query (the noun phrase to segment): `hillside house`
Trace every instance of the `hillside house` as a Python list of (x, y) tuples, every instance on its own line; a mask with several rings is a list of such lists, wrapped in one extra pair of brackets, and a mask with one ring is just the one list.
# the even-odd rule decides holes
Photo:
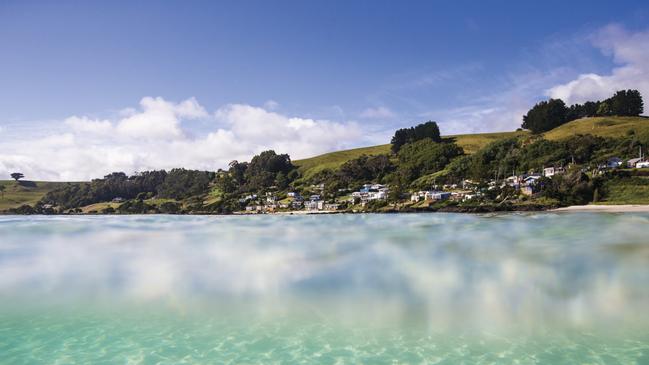
[(543, 169), (543, 176), (548, 177), (565, 173), (565, 169), (562, 167), (548, 167)]
[(628, 160), (627, 162), (627, 166), (630, 168), (634, 168), (638, 167), (636, 165), (639, 163), (643, 162), (643, 158), (641, 157), (637, 158), (633, 158)]

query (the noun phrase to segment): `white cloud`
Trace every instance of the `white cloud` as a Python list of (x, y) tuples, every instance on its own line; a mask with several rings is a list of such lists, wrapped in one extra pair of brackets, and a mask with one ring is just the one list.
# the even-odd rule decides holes
[[(61, 122), (59, 131), (45, 137), (25, 137), (18, 139), (0, 139), (0, 177), (15, 171), (21, 171), (30, 179), (79, 181), (99, 177), (114, 171), (123, 171), (128, 173), (153, 169), (167, 169), (178, 167), (212, 170), (226, 166), (232, 159), (245, 160), (264, 150), (273, 149), (279, 153), (288, 153), (294, 160), (342, 148), (357, 146), (364, 138), (358, 126), (354, 122), (339, 123), (330, 121), (287, 116), (259, 107), (242, 104), (227, 105), (210, 114), (193, 98), (177, 103), (158, 98), (146, 97), (141, 100), (139, 109), (125, 108), (113, 119), (93, 119), (86, 116), (72, 116)], [(183, 128), (183, 122), (191, 119), (199, 119), (212, 124), (212, 131), (194, 137)]]
[(370, 119), (385, 119), (392, 118), (396, 115), (387, 107), (380, 106), (375, 108), (368, 108), (361, 112), (360, 117)]
[(649, 96), (649, 43), (649, 31), (630, 33), (618, 25), (611, 25), (604, 28), (592, 37), (593, 45), (601, 50), (605, 55), (609, 55), (617, 65), (610, 74), (602, 75), (593, 73), (581, 74), (575, 79), (548, 89), (546, 93), (549, 97), (560, 98), (569, 104), (576, 103), (582, 103), (589, 100), (600, 100), (610, 97), (615, 91), (623, 89), (637, 89), (645, 96)]

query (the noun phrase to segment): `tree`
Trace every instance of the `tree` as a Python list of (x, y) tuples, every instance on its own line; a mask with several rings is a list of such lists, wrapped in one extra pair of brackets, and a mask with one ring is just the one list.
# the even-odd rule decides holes
[(606, 101), (609, 105), (611, 114), (621, 116), (637, 116), (643, 113), (643, 102), (641, 94), (638, 90), (621, 90), (616, 92), (613, 96)]
[[(278, 154), (271, 150), (262, 152), (253, 157), (245, 170), (244, 175), (247, 190), (252, 191), (260, 190), (271, 186), (275, 184), (278, 173), (282, 173), (285, 178), (290, 172), (295, 169), (288, 154)], [(281, 182), (288, 185), (291, 181)]]
[(428, 122), (420, 124), (414, 127), (400, 129), (396, 131), (391, 141), (392, 147), (391, 145), (392, 152), (397, 153), (403, 145), (421, 140), (427, 138), (429, 138), (435, 142), (441, 142), (441, 138), (439, 128), (436, 122), (432, 121), (428, 121)]
[(452, 159), (463, 154), (463, 150), (454, 143), (439, 143), (435, 142), (430, 139), (423, 139), (419, 141), (405, 145), (398, 153), (399, 164), (397, 171), (401, 183), (407, 184), (420, 177), (429, 174), (442, 170), (449, 164)]
[(568, 118), (569, 110), (561, 99), (548, 99), (550, 100), (537, 103), (523, 118), (523, 122), (522, 127), (531, 131), (535, 134), (541, 133), (550, 130), (567, 122)]
[(24, 174), (17, 172), (15, 172), (10, 175), (16, 182), (20, 179), (24, 178)]
[(4, 199), (4, 194), (6, 187), (4, 185), (0, 185), (0, 193), (3, 199)]

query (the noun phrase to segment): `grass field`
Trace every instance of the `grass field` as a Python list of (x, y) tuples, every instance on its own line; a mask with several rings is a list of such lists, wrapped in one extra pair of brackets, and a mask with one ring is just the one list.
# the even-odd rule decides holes
[(52, 190), (65, 184), (64, 182), (42, 182), (38, 181), (34, 182), (30, 181), (23, 181), (19, 184), (12, 180), (0, 181), (0, 185), (5, 186), (4, 197), (0, 192), (0, 211), (18, 207), (24, 204), (32, 205), (39, 201), (47, 192)]
[(293, 161), (293, 163), (297, 166), (304, 177), (308, 177), (312, 176), (316, 173), (325, 169), (335, 169), (347, 161), (360, 157), (362, 155), (373, 155), (388, 154), (390, 151), (390, 144), (359, 148), (333, 152), (305, 159)]
[(649, 118), (637, 117), (594, 117), (592, 118), (583, 118), (565, 124), (545, 133), (544, 137), (551, 140), (556, 140), (565, 138), (577, 134), (590, 134), (605, 137), (624, 137), (631, 129), (638, 134), (645, 133), (649, 133)]

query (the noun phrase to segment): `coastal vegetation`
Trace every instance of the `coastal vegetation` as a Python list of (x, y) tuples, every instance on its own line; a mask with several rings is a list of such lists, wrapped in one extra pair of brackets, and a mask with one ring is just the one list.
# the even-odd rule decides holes
[(649, 169), (643, 171), (644, 152), (649, 146), (649, 119), (639, 116), (643, 111), (642, 97), (636, 90), (623, 90), (606, 100), (568, 106), (562, 101), (553, 99), (535, 104), (524, 117), (521, 130), (511, 132), (442, 136), (436, 122), (429, 121), (407, 128), (396, 130), (389, 144), (329, 153), (308, 159), (292, 161), (289, 155), (269, 150), (256, 155), (248, 162), (232, 161), (226, 169), (213, 172), (179, 168), (168, 171), (146, 171), (129, 176), (120, 171), (89, 182), (71, 183), (36, 183), (24, 181), (21, 173), (12, 174), (13, 182), (2, 182), (0, 209), (16, 213), (109, 213), (114, 214), (155, 213), (222, 213), (308, 210), (383, 211), (441, 210), (454, 211), (532, 210), (567, 205), (598, 203), (649, 203)]

